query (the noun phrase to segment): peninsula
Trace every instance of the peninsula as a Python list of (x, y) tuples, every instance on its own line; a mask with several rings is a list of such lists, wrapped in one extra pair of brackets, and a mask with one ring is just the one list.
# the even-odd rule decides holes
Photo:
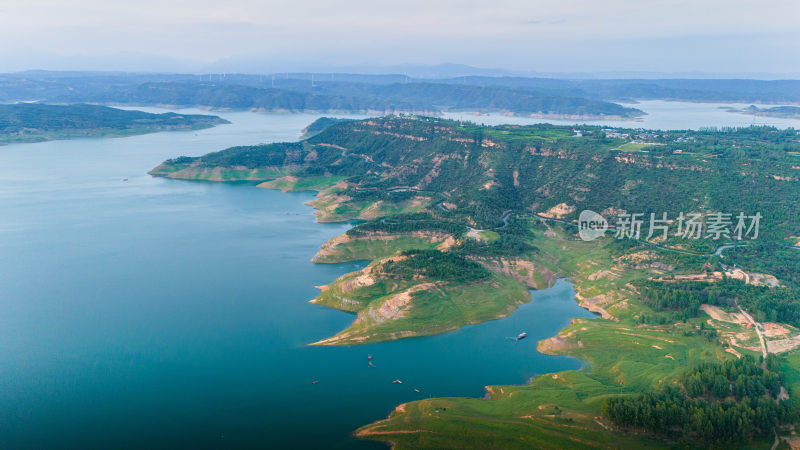
[(119, 109), (104, 106), (84, 104), (62, 105), (54, 105), (33, 103), (0, 104), (0, 144), (25, 143), (84, 137), (120, 137), (164, 131), (202, 129), (229, 122), (216, 116), (204, 115), (187, 115), (172, 113), (154, 114), (140, 111)]
[(795, 119), (800, 118), (800, 106), (777, 106), (764, 108), (760, 108), (753, 105), (742, 109), (731, 108), (727, 110), (730, 112), (763, 117), (771, 117), (791, 119)]
[[(507, 448), (642, 447), (720, 443), (770, 446), (776, 434), (790, 438), (790, 426), (799, 420), (795, 403), (800, 396), (800, 304), (800, 252), (795, 245), (800, 234), (800, 199), (800, 148), (795, 131), (766, 127), (670, 132), (584, 126), (479, 126), (471, 123), (416, 116), (391, 116), (353, 121), (330, 121), (309, 128), (322, 131), (298, 142), (236, 147), (201, 156), (170, 159), (151, 171), (153, 175), (181, 179), (221, 181), (257, 181), (262, 188), (319, 191), (312, 204), (320, 221), (361, 220), (354, 228), (322, 245), (314, 260), (318, 263), (371, 260), (369, 266), (324, 285), (314, 303), (354, 313), (355, 320), (347, 329), (315, 345), (353, 345), (447, 332), (472, 323), (504, 317), (530, 298), (526, 290), (546, 288), (558, 277), (572, 277), (580, 304), (599, 315), (595, 320), (577, 319), (559, 335), (538, 344), (543, 353), (572, 355), (588, 363), (585, 369), (535, 377), (530, 386), (489, 386), (486, 400), (465, 398), (429, 399), (398, 406), (388, 418), (357, 430), (358, 437), (392, 442), (398, 447), (478, 448), (491, 445)], [(746, 233), (691, 239), (677, 227), (680, 214), (745, 214), (762, 217), (757, 239)], [(612, 225), (608, 234), (593, 241), (578, 236), (578, 218), (583, 210), (597, 211)], [(665, 233), (626, 232), (622, 217), (669, 217)]]

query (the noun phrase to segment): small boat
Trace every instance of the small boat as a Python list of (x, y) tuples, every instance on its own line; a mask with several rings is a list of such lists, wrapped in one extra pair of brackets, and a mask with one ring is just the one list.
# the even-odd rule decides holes
[(372, 360), (372, 355), (368, 355), (367, 359), (370, 360)]
[(418, 393), (420, 392), (420, 390), (416, 388), (413, 390)]
[(312, 381), (312, 384), (317, 384), (318, 382), (319, 381), (316, 380)]
[(402, 384), (403, 382), (401, 380), (397, 379), (395, 380), (391, 383), (398, 384)]
[(523, 339), (527, 337), (527, 333), (525, 332), (523, 332), (519, 334), (516, 339), (519, 340)]

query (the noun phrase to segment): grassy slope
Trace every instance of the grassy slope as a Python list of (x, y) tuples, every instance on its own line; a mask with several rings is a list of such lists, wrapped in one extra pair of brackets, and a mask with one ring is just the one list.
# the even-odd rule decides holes
[(782, 361), (781, 368), (786, 378), (785, 383), (786, 387), (790, 394), (791, 399), (796, 403), (800, 401), (800, 352), (793, 352), (785, 357)]
[(408, 214), (422, 211), (432, 202), (430, 197), (419, 196), (414, 198), (397, 202), (363, 200), (355, 201), (339, 193), (334, 188), (319, 193), (318, 198), (308, 203), (316, 209), (315, 214), (320, 222), (339, 222), (353, 219), (368, 220), (399, 214)]
[(158, 166), (149, 172), (150, 175), (179, 179), (201, 181), (260, 181), (271, 180), (288, 175), (288, 170), (281, 168), (268, 168), (250, 169), (244, 168), (240, 169), (232, 168), (201, 168), (189, 167), (189, 165), (171, 164), (164, 163)]
[(386, 258), (400, 253), (405, 250), (418, 249), (433, 249), (443, 242), (443, 239), (434, 236), (430, 238), (418, 237), (410, 235), (395, 235), (388, 239), (379, 239), (369, 236), (354, 238), (341, 243), (335, 244), (330, 248), (319, 252), (311, 261), (318, 263), (337, 263), (364, 260), (373, 260)]
[(290, 176), (286, 176), (259, 184), (258, 187), (270, 189), (277, 189), (283, 192), (291, 192), (312, 190), (319, 191), (330, 188), (342, 181), (347, 177), (339, 176), (323, 176), (299, 178)]
[[(463, 284), (451, 283), (427, 279), (386, 279), (372, 270), (382, 261), (375, 261), (364, 270), (343, 276), (327, 287), (313, 302), (322, 305), (358, 314), (356, 321), (346, 329), (334, 336), (317, 343), (327, 345), (345, 345), (370, 343), (407, 337), (433, 335), (455, 330), (466, 325), (507, 316), (519, 305), (530, 300), (528, 290), (523, 284), (496, 274), (486, 281)], [(408, 303), (396, 302), (396, 297), (408, 291), (411, 299)], [(393, 318), (389, 318), (376, 311), (387, 310), (389, 304), (397, 305), (391, 308), (391, 314), (397, 314)], [(369, 285), (358, 281), (370, 277)]]

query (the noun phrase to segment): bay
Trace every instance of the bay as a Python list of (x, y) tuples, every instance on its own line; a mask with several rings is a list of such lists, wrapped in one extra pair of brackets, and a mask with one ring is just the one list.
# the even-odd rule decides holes
[[(579, 368), (582, 364), (573, 358), (542, 355), (536, 351), (537, 340), (554, 335), (574, 317), (593, 317), (575, 304), (571, 285), (563, 280), (550, 289), (533, 293), (533, 300), (506, 319), (480, 324), (439, 336), (352, 347), (311, 347), (306, 345), (345, 328), (354, 316), (308, 303), (320, 285), (358, 268), (359, 264), (316, 265), (308, 262), (322, 242), (347, 230), (350, 224), (318, 224), (306, 203), (314, 193), (284, 194), (244, 184), (221, 184), (152, 178), (145, 173), (164, 159), (181, 155), (198, 155), (236, 145), (297, 139), (302, 129), (317, 115), (266, 115), (236, 112), (220, 114), (233, 123), (202, 131), (161, 133), (118, 139), (82, 139), (0, 147), (0, 447), (7, 448), (380, 448), (384, 445), (352, 439), (355, 428), (386, 416), (399, 403), (432, 396), (481, 396), (487, 384), (522, 384), (535, 374)], [(527, 330), (529, 339), (512, 339)], [(367, 356), (372, 354), (374, 367), (369, 368)]]

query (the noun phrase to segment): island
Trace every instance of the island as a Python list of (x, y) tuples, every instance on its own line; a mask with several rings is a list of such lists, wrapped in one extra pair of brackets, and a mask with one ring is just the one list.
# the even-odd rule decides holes
[(16, 143), (28, 143), (84, 137), (120, 137), (164, 131), (183, 130), (198, 130), (229, 122), (217, 116), (203, 115), (192, 115), (172, 113), (154, 114), (141, 111), (117, 109), (105, 106), (85, 104), (57, 105), (34, 103), (18, 103), (14, 104), (0, 104), (0, 145)]
[[(323, 287), (312, 303), (353, 313), (355, 319), (345, 330), (311, 345), (355, 345), (443, 333), (471, 324), (505, 317), (531, 298), (528, 289), (544, 289), (565, 276), (574, 284), (578, 304), (597, 314), (596, 319), (576, 319), (556, 336), (539, 342), (539, 352), (576, 357), (586, 363), (584, 369), (536, 376), (525, 386), (487, 386), (485, 398), (432, 398), (399, 405), (387, 418), (356, 430), (359, 438), (391, 442), (397, 448), (653, 448), (708, 445), (766, 447), (792, 437), (792, 428), (800, 418), (800, 258), (800, 143), (795, 130), (766, 127), (689, 131), (663, 131), (590, 126), (520, 125), (485, 126), (430, 117), (394, 115), (361, 120), (329, 121), (309, 127), (319, 132), (298, 142), (235, 147), (197, 157), (176, 157), (151, 170), (151, 175), (185, 180), (250, 181), (262, 188), (318, 191), (312, 205), (320, 222), (359, 220), (353, 228), (323, 244), (312, 260), (317, 263), (371, 260), (370, 264)], [(597, 225), (606, 221), (599, 234), (586, 237), (587, 213)]]
[(790, 119), (796, 119), (800, 118), (800, 106), (778, 106), (763, 108), (756, 107), (755, 105), (750, 105), (749, 107), (740, 109), (732, 108), (727, 108), (728, 112), (764, 117), (770, 117)]

